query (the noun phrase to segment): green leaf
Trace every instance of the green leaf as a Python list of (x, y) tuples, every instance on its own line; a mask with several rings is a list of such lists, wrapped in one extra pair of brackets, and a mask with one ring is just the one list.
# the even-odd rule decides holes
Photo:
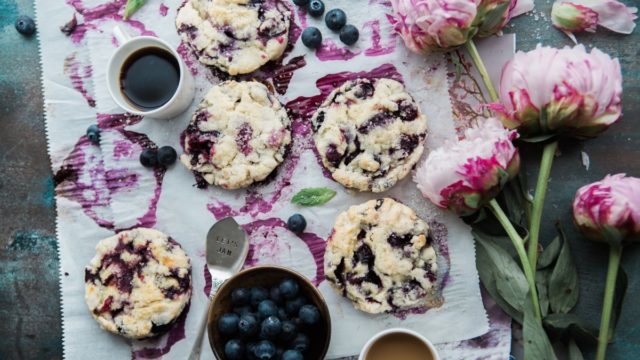
[[(524, 349), (524, 360), (557, 360), (550, 341), (544, 329), (535, 316), (532, 301), (527, 301), (524, 306), (525, 309), (524, 314), (523, 333)], [(530, 293), (525, 296), (530, 297)]]
[(568, 339), (572, 337), (580, 341), (593, 344), (597, 343), (597, 338), (594, 331), (588, 327), (584, 321), (581, 318), (574, 314), (563, 314), (559, 313), (557, 314), (551, 314), (544, 318), (543, 323), (545, 328), (552, 337), (559, 340)]
[(146, 0), (127, 0), (124, 11), (123, 18), (126, 20), (145, 4)]
[(321, 205), (326, 203), (330, 200), (336, 195), (335, 191), (328, 188), (323, 187), (321, 188), (306, 188), (301, 190), (296, 194), (295, 194), (291, 200), (292, 203), (304, 206), (310, 206)]
[(498, 292), (496, 284), (496, 279), (494, 275), (497, 270), (495, 265), (483, 246), (477, 246), (476, 251), (476, 264), (481, 282), (491, 297), (500, 307), (504, 311), (511, 317), (519, 323), (522, 324), (523, 318), (523, 314), (514, 308), (502, 298)]
[(489, 261), (494, 265), (493, 274), (496, 283), (496, 289), (501, 298), (505, 300), (510, 306), (520, 312), (523, 310), (523, 304), (528, 291), (528, 284), (522, 271), (516, 262), (509, 253), (499, 246), (490, 241), (488, 241), (481, 236), (475, 236), (479, 244), (486, 252)]
[(622, 266), (618, 270), (618, 276), (617, 276), (615, 289), (613, 302), (612, 306), (613, 306), (611, 326), (609, 333), (610, 336), (613, 336), (615, 328), (620, 317), (622, 309), (623, 302), (628, 286), (628, 278), (626, 272)]
[(503, 20), (503, 18), (509, 7), (512, 1), (504, 1), (503, 3), (498, 5), (492, 10), (488, 11), (482, 22), (480, 32), (485, 31), (496, 28)]
[(553, 264), (556, 260), (560, 252), (562, 244), (561, 241), (560, 236), (558, 236), (548, 245), (547, 245), (538, 258), (537, 269), (543, 269)]
[(549, 281), (549, 298), (551, 310), (556, 313), (568, 313), (574, 307), (577, 302), (579, 294), (578, 273), (570, 251), (569, 244), (561, 228), (558, 228), (563, 244), (552, 272)]
[(575, 341), (572, 337), (569, 341), (568, 346), (568, 360), (584, 360), (583, 356), (580, 350)]
[(543, 270), (538, 270), (536, 273), (536, 286), (538, 294), (539, 302), (541, 309), (542, 316), (545, 317), (548, 313), (549, 309), (548, 286), (549, 278), (551, 273), (551, 269), (545, 269)]

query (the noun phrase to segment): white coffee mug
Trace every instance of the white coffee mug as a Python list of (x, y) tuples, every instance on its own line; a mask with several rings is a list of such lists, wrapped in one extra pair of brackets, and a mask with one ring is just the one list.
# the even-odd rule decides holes
[[(120, 44), (118, 48), (109, 60), (107, 72), (107, 85), (109, 93), (118, 106), (130, 113), (154, 118), (167, 119), (173, 118), (186, 110), (193, 101), (195, 91), (194, 80), (192, 75), (177, 51), (164, 41), (156, 37), (148, 36), (143, 36), (131, 37), (127, 34), (118, 26), (113, 29), (113, 34)], [(150, 47), (156, 47), (164, 49), (174, 56), (179, 65), (180, 78), (178, 86), (174, 94), (170, 100), (160, 107), (153, 109), (142, 109), (137, 107), (128, 100), (122, 91), (120, 78), (123, 64), (131, 54), (141, 49)]]
[(441, 360), (434, 345), (426, 338), (415, 331), (403, 328), (392, 328), (380, 332), (372, 337), (365, 345), (360, 353), (358, 360), (365, 360), (368, 352), (371, 348), (378, 340), (387, 335), (393, 334), (402, 333), (410, 335), (419, 340), (427, 347), (432, 354), (434, 360)]

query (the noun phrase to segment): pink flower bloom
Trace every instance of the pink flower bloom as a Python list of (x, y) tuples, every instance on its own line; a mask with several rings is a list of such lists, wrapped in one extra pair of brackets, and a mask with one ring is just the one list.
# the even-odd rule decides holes
[(539, 45), (536, 49), (528, 52), (518, 52), (503, 68), (500, 84), (500, 103), (491, 104), (490, 108), (496, 111), (505, 125), (511, 129), (517, 129), (522, 135), (527, 137), (563, 133), (576, 138), (588, 138), (593, 137), (605, 130), (621, 117), (622, 77), (619, 62), (595, 48), (588, 54), (582, 44), (571, 48), (556, 49)]
[(553, 4), (551, 15), (553, 25), (567, 34), (573, 41), (578, 43), (573, 33), (583, 31), (595, 32), (597, 24), (606, 28), (612, 31), (625, 34), (629, 34), (633, 32), (635, 25), (636, 14), (638, 9), (634, 7), (628, 7), (617, 0), (560, 0)]
[(582, 232), (590, 238), (619, 244), (623, 240), (638, 240), (640, 236), (640, 178), (628, 177), (623, 174), (607, 175), (603, 180), (584, 186), (577, 191), (573, 205), (573, 214), (575, 223)]
[(394, 11), (388, 17), (398, 34), (400, 34), (408, 48), (418, 53), (445, 50), (462, 45), (475, 35), (484, 36), (489, 36), (499, 31), (506, 25), (510, 18), (532, 9), (533, 5), (532, 0), (390, 0)]
[(517, 137), (517, 132), (505, 129), (498, 119), (489, 118), (465, 131), (465, 136), (461, 141), (447, 143), (442, 147), (431, 152), (425, 161), (418, 166), (414, 176), (414, 180), (423, 195), (439, 207), (448, 209), (460, 215), (470, 215), (478, 210), (499, 193), (505, 183), (518, 172), (520, 163), (518, 151), (511, 141)]

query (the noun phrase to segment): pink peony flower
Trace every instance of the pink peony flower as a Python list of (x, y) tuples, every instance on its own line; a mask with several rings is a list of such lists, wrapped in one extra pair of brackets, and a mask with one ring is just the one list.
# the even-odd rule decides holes
[(506, 25), (510, 18), (532, 9), (533, 5), (532, 0), (391, 0), (393, 14), (388, 15), (388, 18), (409, 49), (418, 53), (445, 50), (462, 45), (475, 35), (484, 36), (489, 36), (499, 31)]
[(628, 177), (623, 174), (607, 175), (603, 180), (584, 186), (577, 191), (573, 205), (573, 214), (575, 223), (582, 232), (590, 238), (619, 244), (623, 240), (639, 239), (640, 235), (640, 178)]
[(625, 34), (629, 34), (633, 32), (635, 25), (636, 14), (638, 9), (634, 7), (628, 7), (616, 0), (560, 0), (553, 4), (551, 15), (553, 25), (567, 34), (573, 41), (578, 43), (573, 33), (584, 31), (595, 32), (597, 24), (612, 31)]
[(478, 210), (497, 195), (507, 181), (517, 174), (520, 163), (518, 151), (511, 141), (517, 137), (517, 132), (505, 129), (497, 118), (489, 118), (466, 130), (464, 138), (456, 142), (448, 142), (443, 146), (431, 152), (425, 161), (418, 166), (414, 176), (414, 180), (423, 195), (439, 207), (448, 209), (460, 215), (470, 215)]
[(500, 84), (500, 103), (491, 104), (490, 108), (498, 113), (505, 126), (511, 129), (517, 129), (521, 135), (528, 137), (564, 133), (575, 138), (588, 138), (593, 137), (605, 130), (619, 119), (621, 115), (622, 77), (619, 62), (595, 48), (588, 54), (582, 44), (571, 48), (556, 49), (539, 45), (536, 49), (528, 52), (519, 52), (503, 67)]

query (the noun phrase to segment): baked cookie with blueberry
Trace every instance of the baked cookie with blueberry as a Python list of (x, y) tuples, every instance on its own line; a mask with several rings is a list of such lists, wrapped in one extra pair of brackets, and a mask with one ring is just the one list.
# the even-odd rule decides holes
[(402, 83), (391, 79), (362, 79), (347, 82), (330, 93), (312, 117), (315, 143), (323, 164), (329, 171), (334, 179), (346, 187), (362, 191), (382, 192), (390, 188), (406, 176), (421, 157), (427, 132), (426, 119)]
[(181, 156), (182, 163), (195, 174), (198, 186), (204, 187), (208, 184), (216, 185), (228, 189), (244, 188), (256, 182), (262, 181), (282, 163), (289, 144), (291, 143), (290, 120), (285, 109), (273, 93), (264, 84), (254, 81), (227, 81), (212, 87), (199, 106), (186, 130), (182, 133), (182, 143), (184, 152)]
[(379, 313), (403, 311), (420, 308), (440, 306), (441, 300), (437, 295), (437, 273), (438, 269), (436, 252), (431, 244), (430, 229), (427, 223), (419, 218), (412, 209), (390, 198), (369, 201), (352, 207), (337, 216), (332, 234), (328, 241), (324, 256), (325, 277), (335, 289), (350, 300), (357, 309), (370, 313)]
[(138, 228), (124, 231), (116, 235), (102, 240), (96, 245), (96, 254), (85, 269), (85, 300), (93, 317), (104, 330), (132, 339), (140, 339), (155, 336), (167, 330), (181, 314), (191, 297), (191, 266), (190, 259), (178, 243), (162, 232), (146, 228)]
[(176, 27), (184, 42), (190, 47), (201, 62), (206, 65), (212, 65), (231, 75), (246, 74), (254, 71), (269, 61), (277, 59), (281, 57), (287, 45), (292, 13), (282, 0), (187, 0), (178, 11), (176, 21)]

